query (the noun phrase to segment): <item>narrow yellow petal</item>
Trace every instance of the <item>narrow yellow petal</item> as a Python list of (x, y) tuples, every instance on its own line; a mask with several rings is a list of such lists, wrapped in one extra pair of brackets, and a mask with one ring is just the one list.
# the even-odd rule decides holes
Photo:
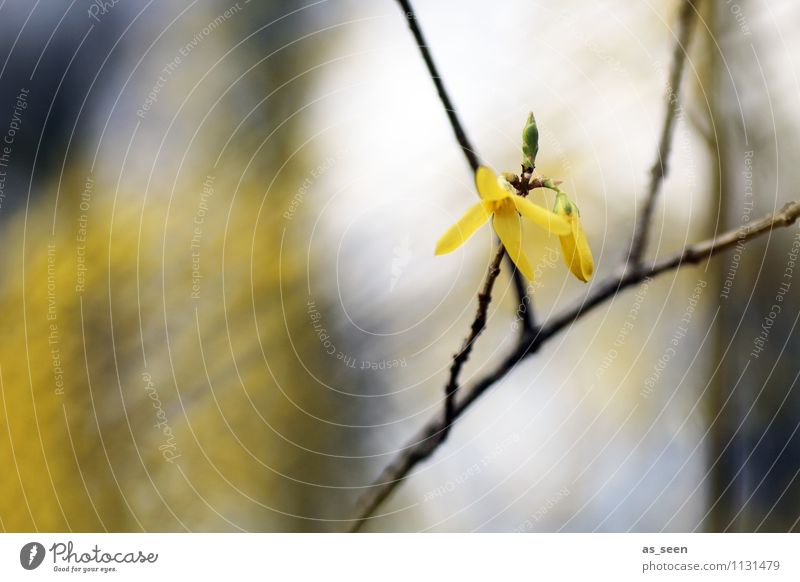
[(492, 215), (486, 208), (483, 202), (479, 202), (468, 209), (466, 213), (452, 226), (445, 233), (439, 240), (436, 245), (435, 254), (440, 255), (450, 253), (459, 247), (475, 233), (475, 231), (487, 222)]
[(480, 166), (475, 173), (475, 181), (478, 192), (482, 200), (491, 201), (501, 200), (512, 196), (512, 193), (501, 185), (497, 175), (490, 169), (484, 166)]
[(572, 231), (569, 222), (560, 216), (520, 196), (513, 196), (512, 199), (518, 212), (526, 219), (556, 235), (567, 235)]
[(586, 237), (581, 224), (577, 211), (573, 211), (568, 217), (571, 225), (571, 234), (560, 237), (561, 245), (565, 261), (573, 275), (584, 282), (588, 282), (593, 275), (594, 265), (592, 254)]
[(573, 230), (576, 242), (580, 266), (583, 276), (582, 280), (586, 281), (590, 280), (593, 275), (594, 267), (592, 252), (578, 216), (576, 216), (573, 225)]
[(529, 261), (523, 250), (522, 243), (522, 223), (512, 204), (508, 204), (497, 210), (494, 216), (493, 225), (503, 244), (507, 252), (517, 267), (528, 280), (533, 281), (534, 277), (534, 273)]

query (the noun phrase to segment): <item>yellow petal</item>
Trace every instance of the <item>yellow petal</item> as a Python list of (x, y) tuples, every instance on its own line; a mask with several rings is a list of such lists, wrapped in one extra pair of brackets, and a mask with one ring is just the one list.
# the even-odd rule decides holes
[(475, 233), (475, 231), (487, 222), (492, 215), (486, 208), (484, 204), (481, 202), (470, 207), (464, 215), (452, 226), (447, 231), (439, 240), (436, 245), (435, 254), (440, 255), (450, 253), (459, 247)]
[(567, 215), (571, 225), (571, 234), (560, 237), (561, 246), (565, 261), (573, 275), (584, 282), (588, 282), (593, 275), (594, 265), (592, 254), (586, 237), (581, 224), (578, 213), (575, 209), (571, 214)]
[(520, 196), (513, 196), (512, 199), (518, 212), (525, 218), (530, 221), (556, 235), (568, 235), (571, 231), (571, 227), (568, 221), (556, 214)]
[(494, 216), (493, 225), (511, 259), (522, 273), (528, 280), (533, 281), (534, 277), (533, 270), (527, 257), (524, 252), (522, 245), (522, 223), (512, 204), (508, 204), (497, 210)]
[(497, 175), (490, 169), (484, 166), (480, 166), (475, 173), (475, 181), (478, 192), (482, 200), (491, 201), (501, 200), (512, 196), (511, 192), (503, 186)]

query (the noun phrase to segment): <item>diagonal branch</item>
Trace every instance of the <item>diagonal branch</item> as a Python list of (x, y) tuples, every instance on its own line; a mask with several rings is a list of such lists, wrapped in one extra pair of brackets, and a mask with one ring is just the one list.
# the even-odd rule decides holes
[[(480, 165), (478, 154), (468, 137), (450, 97), (444, 85), (442, 78), (434, 61), (427, 42), (419, 25), (417, 16), (409, 0), (396, 0), (403, 11), (418, 48), (428, 70), (429, 75), (434, 84), (443, 107), (447, 115), (455, 137), (473, 173), (475, 173)], [(534, 326), (533, 319), (532, 300), (527, 295), (527, 289), (524, 279), (508, 256), (508, 263), (512, 271), (513, 281), (519, 304), (524, 304), (527, 296), (528, 309), (520, 314), (524, 330), (531, 330)]]
[[(739, 244), (770, 232), (774, 229), (792, 225), (800, 216), (800, 202), (791, 202), (783, 207), (780, 212), (765, 217), (746, 226), (723, 233), (714, 238), (685, 247), (682, 251), (657, 260), (650, 266), (624, 269), (594, 285), (586, 297), (550, 320), (536, 334), (525, 334), (512, 351), (496, 368), (472, 385), (464, 387), (458, 400), (454, 403), (453, 420), (461, 416), (483, 393), (513, 370), (521, 360), (537, 352), (542, 345), (565, 328), (571, 325), (592, 309), (613, 297), (620, 291), (663, 273), (674, 270), (686, 265), (696, 264)], [(358, 531), (418, 463), (431, 456), (442, 442), (442, 433), (448, 428), (443, 419), (437, 418), (428, 422), (384, 470), (359, 501), (357, 518), (353, 521), (351, 531)]]
[(473, 172), (477, 171), (480, 164), (478, 156), (467, 135), (461, 123), (430, 52), (427, 42), (419, 26), (416, 13), (408, 0), (397, 0), (404, 13), (419, 50), (428, 70), (430, 76), (437, 90), (438, 95), (446, 112), (456, 138)]
[(680, 88), (694, 22), (697, 16), (696, 4), (701, 0), (684, 0), (679, 17), (679, 32), (674, 46), (667, 90), (667, 99), (660, 139), (657, 147), (656, 158), (650, 173), (650, 180), (643, 209), (636, 224), (627, 262), (629, 268), (638, 265), (647, 246), (652, 217), (658, 195), (668, 170), (668, 162), (672, 147), (673, 137), (678, 114), (681, 110), (680, 101)]

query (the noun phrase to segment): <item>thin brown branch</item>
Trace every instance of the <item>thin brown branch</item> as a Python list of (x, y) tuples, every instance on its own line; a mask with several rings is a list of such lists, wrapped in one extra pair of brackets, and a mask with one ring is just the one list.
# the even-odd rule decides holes
[(668, 171), (668, 161), (671, 153), (674, 131), (678, 115), (681, 110), (680, 101), (680, 88), (694, 22), (697, 16), (697, 5), (701, 0), (684, 0), (679, 17), (678, 34), (674, 47), (666, 94), (666, 104), (662, 128), (657, 148), (655, 161), (651, 169), (649, 183), (643, 209), (636, 223), (633, 237), (627, 259), (628, 268), (639, 265), (647, 246), (652, 218), (659, 192)]
[(488, 309), (491, 302), (491, 291), (500, 272), (500, 264), (505, 254), (504, 248), (501, 244), (496, 254), (488, 269), (483, 288), (479, 294), (477, 312), (472, 324), (468, 335), (458, 353), (454, 355), (450, 370), (450, 375), (445, 390), (445, 402), (444, 429), (441, 435), (442, 441), (445, 438), (454, 419), (455, 399), (459, 383), (459, 378), (461, 370), (469, 358), (475, 341), (485, 328), (488, 314)]
[[(712, 256), (778, 228), (791, 226), (800, 216), (800, 202), (791, 202), (783, 207), (779, 212), (765, 217), (746, 226), (723, 233), (717, 237), (688, 246), (679, 252), (660, 259), (649, 266), (640, 266), (634, 269), (622, 269), (617, 273), (594, 285), (585, 298), (548, 321), (536, 334), (524, 334), (513, 350), (493, 370), (472, 385), (463, 387), (458, 398), (454, 403), (452, 421), (456, 420), (487, 390), (513, 370), (520, 361), (536, 352), (549, 339), (575, 322), (596, 306), (615, 296), (621, 291), (645, 280), (686, 265), (696, 264)], [(448, 428), (441, 417), (428, 422), (410, 441), (384, 470), (370, 488), (362, 497), (358, 505), (358, 517), (353, 521), (351, 531), (358, 531), (418, 463), (431, 456), (442, 442), (441, 434)]]
[(447, 91), (444, 86), (442, 78), (434, 62), (426, 40), (419, 25), (416, 13), (408, 0), (397, 0), (405, 16), (423, 59), (427, 67), (430, 76), (435, 85), (439, 97), (447, 115), (456, 138), (473, 172), (477, 170), (480, 164), (478, 156), (467, 135), (454, 107)]
[(533, 301), (531, 296), (528, 292), (528, 287), (523, 276), (513, 263), (509, 257), (507, 261), (512, 271), (512, 278), (518, 303), (516, 315), (517, 320), (521, 322), (521, 329), (522, 333), (530, 333), (535, 329), (536, 323), (533, 307)]

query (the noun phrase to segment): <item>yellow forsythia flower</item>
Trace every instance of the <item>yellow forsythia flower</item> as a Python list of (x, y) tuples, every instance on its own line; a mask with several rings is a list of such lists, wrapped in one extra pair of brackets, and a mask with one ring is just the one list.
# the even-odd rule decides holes
[(481, 201), (473, 206), (441, 237), (436, 246), (435, 254), (440, 255), (452, 252), (467, 240), (493, 216), (493, 226), (510, 257), (519, 269), (529, 280), (533, 280), (533, 270), (522, 246), (522, 217), (563, 238), (571, 234), (570, 222), (516, 194), (512, 186), (503, 178), (498, 176), (489, 168), (482, 166), (476, 171), (475, 178), (476, 185)]
[(563, 217), (570, 223), (570, 233), (560, 236), (560, 240), (565, 262), (574, 276), (587, 283), (592, 277), (594, 266), (592, 254), (580, 220), (580, 214), (576, 205), (570, 201), (564, 192), (558, 191), (554, 211), (558, 215)]

